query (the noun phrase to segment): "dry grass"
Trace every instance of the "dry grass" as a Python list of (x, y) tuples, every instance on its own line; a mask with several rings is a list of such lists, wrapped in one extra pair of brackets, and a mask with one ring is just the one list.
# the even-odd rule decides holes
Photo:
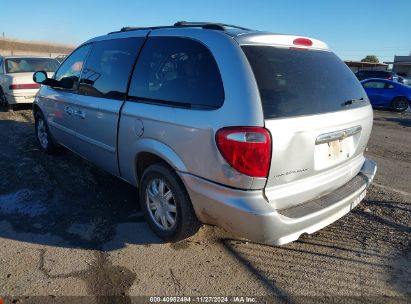
[(18, 51), (42, 53), (57, 53), (66, 54), (71, 52), (75, 48), (72, 46), (59, 44), (55, 44), (47, 42), (31, 42), (27, 41), (7, 40), (0, 40), (0, 50), (7, 50)]

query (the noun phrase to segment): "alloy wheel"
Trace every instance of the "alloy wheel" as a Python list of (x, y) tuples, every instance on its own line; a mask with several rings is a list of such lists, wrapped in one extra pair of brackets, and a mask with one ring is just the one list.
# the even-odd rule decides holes
[(177, 215), (177, 208), (174, 196), (170, 188), (164, 180), (160, 179), (154, 179), (150, 181), (146, 191), (146, 206), (153, 221), (161, 230), (168, 231), (173, 229), (176, 223)]
[(47, 149), (49, 141), (48, 140), (48, 135), (45, 123), (43, 119), (41, 118), (39, 118), (37, 124), (37, 136), (40, 143), (43, 149)]

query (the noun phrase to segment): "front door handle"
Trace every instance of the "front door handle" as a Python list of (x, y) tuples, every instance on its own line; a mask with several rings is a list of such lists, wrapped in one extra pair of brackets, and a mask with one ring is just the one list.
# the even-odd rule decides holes
[(73, 108), (72, 108), (68, 106), (67, 105), (64, 109), (65, 113), (69, 114), (67, 115), (72, 115), (74, 112)]
[(85, 113), (84, 111), (80, 110), (75, 110), (74, 113), (75, 115), (83, 119), (85, 119), (86, 114)]

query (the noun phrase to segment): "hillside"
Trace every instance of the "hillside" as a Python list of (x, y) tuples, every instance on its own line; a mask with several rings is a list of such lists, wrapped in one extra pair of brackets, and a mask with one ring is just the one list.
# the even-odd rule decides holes
[(74, 48), (74, 46), (64, 45), (60, 44), (56, 44), (45, 42), (36, 42), (13, 40), (9, 40), (0, 40), (0, 54), (8, 55), (27, 54), (37, 54), (50, 55), (50, 56), (58, 54), (67, 54), (71, 52)]

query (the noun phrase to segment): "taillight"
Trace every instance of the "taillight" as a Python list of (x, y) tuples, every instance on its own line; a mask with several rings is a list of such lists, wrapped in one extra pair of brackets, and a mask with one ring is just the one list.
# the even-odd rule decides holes
[(224, 158), (233, 168), (242, 173), (254, 177), (267, 177), (270, 165), (271, 151), (271, 136), (267, 129), (259, 127), (229, 127), (218, 130), (216, 134), (216, 141), (218, 149)]
[(307, 38), (296, 38), (293, 42), (294, 45), (308, 46), (312, 46), (313, 43), (312, 40), (311, 40)]
[(31, 83), (33, 84), (13, 84), (9, 86), (10, 91), (11, 90), (24, 89), (36, 89), (40, 88), (40, 85), (36, 83)]

